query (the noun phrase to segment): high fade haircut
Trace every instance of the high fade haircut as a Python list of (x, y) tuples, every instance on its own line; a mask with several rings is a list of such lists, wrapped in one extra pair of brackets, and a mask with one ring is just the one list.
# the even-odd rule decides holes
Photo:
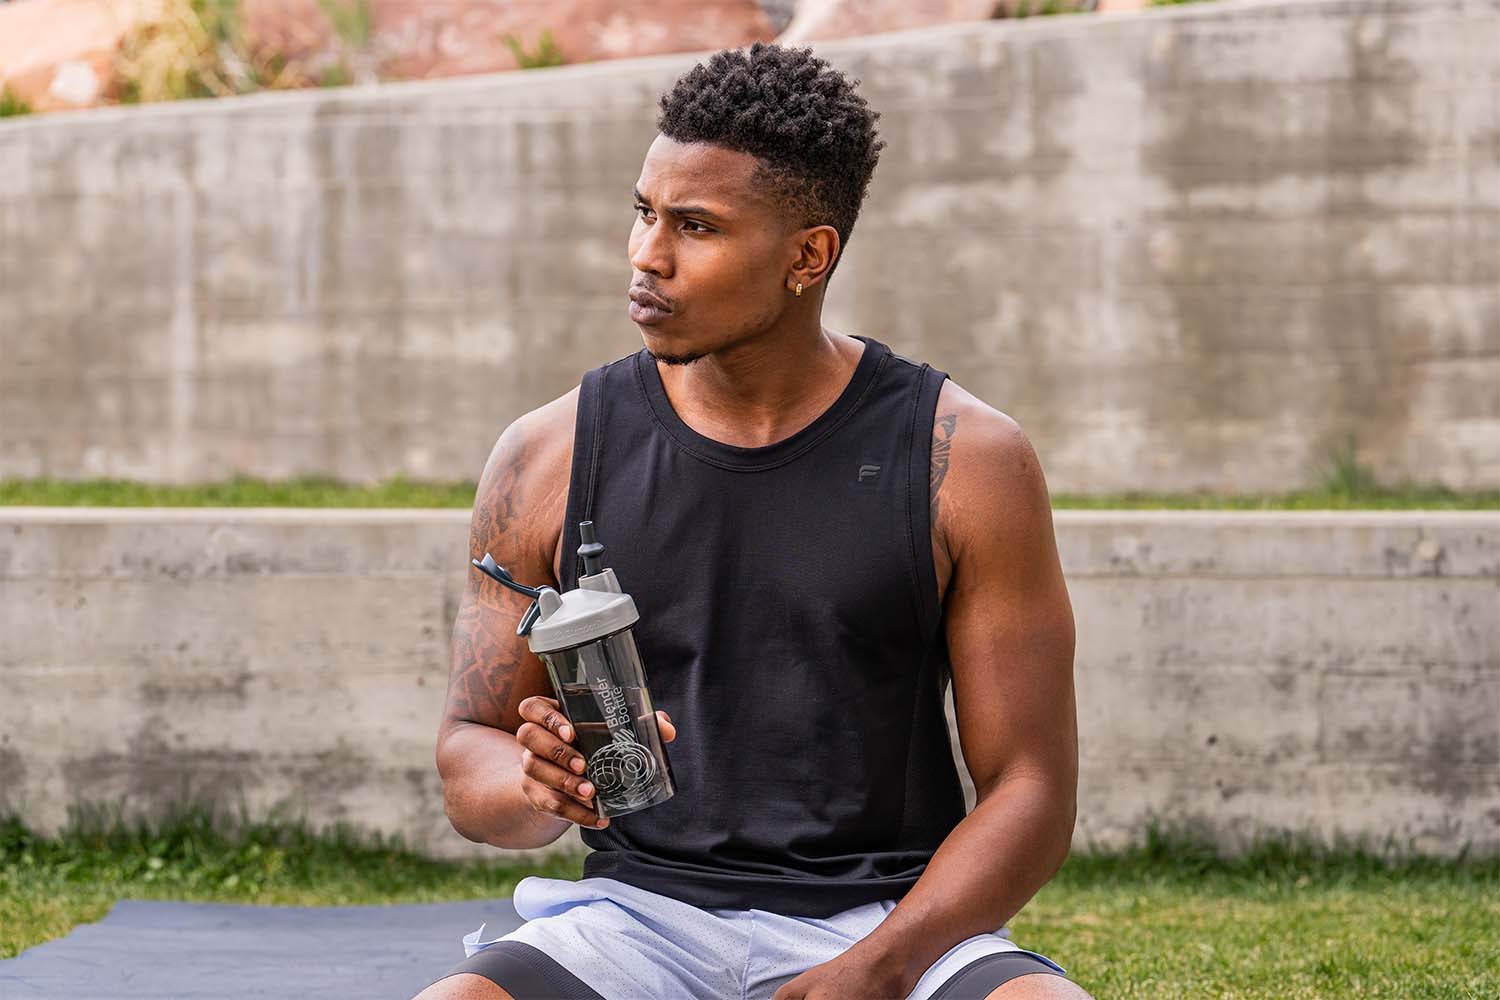
[(759, 160), (751, 177), (781, 209), (791, 229), (827, 225), (835, 228), (840, 240), (839, 254), (824, 276), (827, 281), (843, 257), (884, 142), (876, 136), (875, 122), (880, 117), (854, 89), (858, 83), (812, 55), (811, 47), (795, 48), (756, 41), (747, 49), (720, 50), (682, 76), (661, 98), (657, 129), (666, 137), (680, 143), (704, 142), (751, 154)]

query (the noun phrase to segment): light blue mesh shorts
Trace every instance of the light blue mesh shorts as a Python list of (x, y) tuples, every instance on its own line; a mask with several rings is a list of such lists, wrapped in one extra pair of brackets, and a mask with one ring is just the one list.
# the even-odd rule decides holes
[[(485, 941), (483, 926), (463, 938), (465, 954), (474, 960), (453, 971), (483, 971), (474, 957), (501, 941), (520, 942), (536, 950), (507, 946), (545, 966), (554, 960), (561, 968), (538, 968), (551, 996), (588, 996), (590, 991), (609, 1000), (687, 1000), (769, 1000), (779, 986), (812, 967), (835, 958), (873, 930), (897, 904), (892, 900), (863, 904), (826, 918), (786, 916), (761, 910), (705, 909), (609, 878), (591, 877), (575, 881), (527, 876), (516, 887), (512, 902), (526, 924), (504, 936)], [(954, 982), (967, 978), (974, 985), (973, 971), (981, 966), (1005, 964), (1028, 971), (1062, 974), (1065, 970), (1044, 956), (1018, 948), (1005, 927), (960, 941), (939, 958), (919, 980), (907, 1000), (956, 997)], [(1041, 963), (989, 959), (1006, 952), (1030, 956)]]

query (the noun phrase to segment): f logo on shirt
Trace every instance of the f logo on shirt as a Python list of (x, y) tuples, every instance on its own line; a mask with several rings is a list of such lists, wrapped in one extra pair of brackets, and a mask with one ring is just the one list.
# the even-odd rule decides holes
[(881, 466), (874, 464), (863, 464), (859, 466), (857, 481), (862, 483), (868, 480), (874, 480), (880, 472)]

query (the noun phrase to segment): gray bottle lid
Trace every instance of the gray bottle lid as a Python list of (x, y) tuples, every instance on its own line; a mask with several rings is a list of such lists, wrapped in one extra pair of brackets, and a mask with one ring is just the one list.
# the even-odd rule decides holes
[(536, 601), (541, 618), (532, 626), (528, 639), (529, 648), (537, 654), (575, 647), (604, 637), (632, 625), (640, 619), (632, 597), (622, 592), (612, 568), (604, 568), (601, 572), (580, 578), (576, 589), (561, 593), (549, 587), (543, 587)]

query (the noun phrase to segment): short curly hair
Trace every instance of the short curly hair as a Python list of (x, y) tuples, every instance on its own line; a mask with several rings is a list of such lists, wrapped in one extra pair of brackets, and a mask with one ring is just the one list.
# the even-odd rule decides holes
[(760, 160), (752, 176), (783, 209), (792, 228), (832, 225), (840, 237), (840, 252), (824, 278), (830, 278), (844, 254), (884, 142), (876, 136), (875, 124), (879, 116), (854, 89), (858, 83), (812, 55), (811, 48), (795, 48), (755, 41), (749, 48), (720, 50), (682, 76), (661, 99), (657, 127), (665, 137), (681, 143), (704, 142), (751, 154)]

